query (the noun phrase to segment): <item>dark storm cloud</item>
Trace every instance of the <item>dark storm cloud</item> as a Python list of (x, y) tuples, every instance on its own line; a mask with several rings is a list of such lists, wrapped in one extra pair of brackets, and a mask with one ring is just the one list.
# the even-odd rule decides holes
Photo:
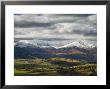
[[(48, 15), (46, 16), (41, 14), (35, 15), (29, 15), (15, 14), (15, 27), (23, 28), (34, 27), (48, 27), (57, 23), (71, 23), (76, 22), (79, 20), (77, 19), (88, 18), (86, 17), (91, 15), (89, 14), (73, 14), (75, 15), (69, 14), (59, 14), (55, 15), (55, 14)], [(18, 20), (17, 18), (18, 16)]]
[[(75, 14), (73, 15), (73, 14), (58, 14), (58, 15), (56, 15), (56, 16), (69, 16), (70, 17), (70, 16), (73, 17), (74, 16), (74, 17), (86, 17), (91, 15), (94, 15), (94, 14)], [(55, 15), (54, 16), (55, 16)]]
[(41, 23), (31, 22), (21, 21), (23, 22), (20, 21), (18, 22), (16, 22), (14, 23), (15, 27), (23, 28), (36, 27), (47, 27), (51, 26), (51, 23)]
[(97, 36), (97, 32), (92, 30), (90, 31), (88, 31), (83, 34), (86, 36)]
[(85, 36), (97, 36), (97, 32), (94, 30), (81, 30), (75, 29), (77, 30), (72, 31), (76, 34), (82, 35), (81, 34)]
[(83, 38), (88, 39), (89, 37), (93, 37), (95, 40), (97, 33), (97, 16), (94, 14), (15, 14), (14, 20), (15, 32), (15, 37), (29, 37), (27, 38), (32, 37), (32, 38), (36, 37), (40, 38), (41, 36), (44, 37), (44, 36), (47, 37), (57, 38), (56, 37), (62, 38), (62, 37), (74, 39), (72, 38)]

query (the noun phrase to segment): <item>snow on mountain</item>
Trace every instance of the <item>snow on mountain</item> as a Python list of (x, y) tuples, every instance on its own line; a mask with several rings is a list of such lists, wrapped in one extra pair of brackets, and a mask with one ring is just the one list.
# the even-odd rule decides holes
[(72, 47), (76, 46), (74, 47), (85, 48), (92, 48), (96, 47), (96, 42), (92, 41), (84, 40), (78, 40), (76, 41), (75, 41), (60, 47), (58, 47), (58, 49), (61, 48)]
[(30, 47), (35, 47), (35, 46), (31, 44), (32, 43), (27, 40), (21, 40), (17, 42), (14, 44), (14, 46), (19, 47), (27, 47), (32, 46)]
[(58, 41), (60, 40), (52, 40), (50, 41), (46, 40), (42, 40), (35, 39), (31, 40), (21, 40), (15, 43), (15, 46), (20, 47), (31, 47), (29, 46), (34, 47), (47, 48), (51, 48), (49, 47), (58, 49), (62, 48), (73, 47), (88, 48), (91, 48), (96, 47), (97, 43), (96, 45), (96, 41), (84, 40), (66, 40), (60, 41), (62, 40)]

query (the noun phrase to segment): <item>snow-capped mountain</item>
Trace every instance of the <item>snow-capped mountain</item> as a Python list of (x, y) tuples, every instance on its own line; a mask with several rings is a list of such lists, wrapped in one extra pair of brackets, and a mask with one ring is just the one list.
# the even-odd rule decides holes
[(92, 48), (96, 47), (96, 42), (95, 41), (83, 40), (79, 40), (72, 42), (63, 46), (57, 48), (62, 48), (73, 47), (76, 46), (74, 47), (85, 48)]
[(35, 45), (34, 45), (30, 42), (27, 40), (21, 40), (19, 41), (15, 43), (14, 42), (14, 46), (18, 47), (22, 47), (20, 48), (25, 47), (35, 47)]
[(14, 55), (15, 59), (33, 59), (38, 58), (45, 59), (57, 57), (59, 58), (76, 59), (81, 60), (85, 60), (89, 62), (96, 62), (97, 56), (97, 48), (93, 48), (96, 47), (96, 41), (84, 40), (42, 40), (34, 39), (32, 40), (19, 40), (15, 42), (14, 49)]
[(93, 48), (97, 46), (97, 45), (96, 41), (86, 40), (61, 40), (63, 41), (55, 40), (47, 41), (49, 40), (42, 40), (35, 39), (31, 40), (21, 40), (15, 43), (15, 46), (20, 47), (34, 47), (47, 48), (51, 48), (49, 47), (58, 49), (63, 48), (73, 47), (86, 48)]

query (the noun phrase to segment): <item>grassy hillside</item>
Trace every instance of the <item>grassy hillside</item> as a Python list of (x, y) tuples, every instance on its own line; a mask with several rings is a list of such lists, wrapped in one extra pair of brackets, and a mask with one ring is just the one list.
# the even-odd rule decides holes
[(97, 65), (95, 64), (90, 64), (85, 61), (81, 61), (73, 59), (57, 58), (44, 59), (40, 59), (36, 58), (37, 59), (27, 59), (29, 60), (23, 59), (18, 59), (16, 60), (15, 58), (14, 67), (14, 75), (17, 76), (93, 76), (97, 75)]

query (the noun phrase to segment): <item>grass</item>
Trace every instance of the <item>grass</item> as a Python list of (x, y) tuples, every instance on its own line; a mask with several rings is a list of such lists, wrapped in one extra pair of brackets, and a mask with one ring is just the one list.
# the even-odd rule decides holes
[(14, 64), (14, 75), (17, 76), (93, 76), (97, 75), (97, 65), (95, 64), (90, 64), (84, 61), (83, 63), (83, 61), (79, 61), (74, 59), (56, 58), (53, 58), (49, 59), (45, 59), (47, 60), (41, 59), (32, 59), (28, 60), (22, 59), (15, 59)]

